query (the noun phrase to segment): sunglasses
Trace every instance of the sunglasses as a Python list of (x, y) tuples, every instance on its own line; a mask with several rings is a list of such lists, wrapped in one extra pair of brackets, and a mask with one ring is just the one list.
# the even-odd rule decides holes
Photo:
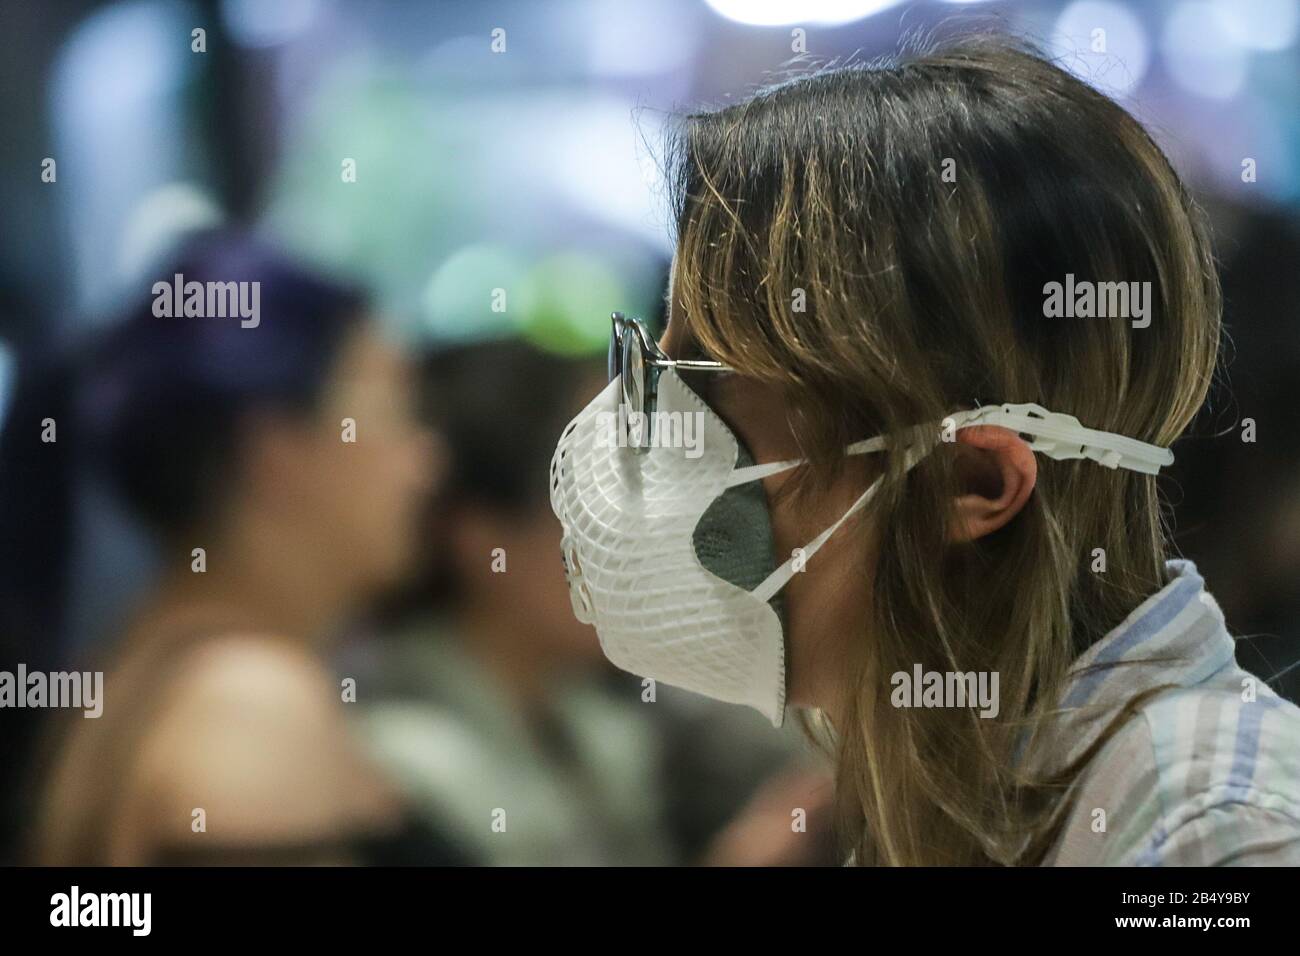
[(628, 319), (619, 311), (611, 314), (612, 327), (608, 355), (609, 381), (621, 375), (622, 402), (628, 414), (628, 445), (639, 453), (651, 447), (650, 425), (656, 405), (658, 379), (664, 369), (712, 372), (731, 372), (729, 367), (712, 360), (674, 360), (661, 350), (641, 319)]

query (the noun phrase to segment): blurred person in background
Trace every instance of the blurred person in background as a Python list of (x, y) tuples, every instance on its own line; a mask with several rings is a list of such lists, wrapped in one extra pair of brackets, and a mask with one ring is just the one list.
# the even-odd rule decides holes
[[(322, 644), (345, 617), (404, 571), (414, 547), (414, 516), (433, 476), (429, 444), (410, 413), (411, 386), (405, 361), (380, 335), (361, 291), (314, 274), (239, 233), (209, 233), (193, 239), (160, 280), (259, 283), (257, 321), (247, 328), (239, 316), (159, 316), (158, 298), (142, 299), (81, 358), (21, 386), (3, 435), (6, 510), (32, 508), (37, 518), (29, 530), (69, 519), (68, 469), (101, 470), (132, 512), (156, 537), (162, 571), (105, 653), (102, 717), (59, 719), (28, 838), (34, 862), (48, 864), (267, 863), (353, 863), (463, 860), (455, 848), (408, 817), (396, 792), (357, 750), (343, 717), (344, 693), (323, 662)], [(67, 581), (62, 561), (43, 568), (53, 586), (29, 592), (31, 601), (58, 600)], [(43, 418), (57, 422), (57, 442), (40, 442)], [(355, 441), (344, 440), (344, 419), (355, 421)], [(36, 607), (26, 620), (50, 619), (50, 612)]]
[[(793, 739), (777, 740), (764, 733), (761, 720), (661, 686), (652, 705), (643, 699), (641, 683), (609, 669), (593, 629), (576, 622), (559, 565), (560, 528), (547, 503), (546, 471), (555, 433), (602, 374), (588, 360), (551, 354), (524, 341), (504, 340), (443, 349), (430, 355), (422, 368), (429, 421), (446, 443), (449, 462), (429, 523), (429, 574), (405, 600), (394, 629), (374, 658), (377, 670), (363, 681), (362, 728), (377, 758), (399, 779), (436, 829), (445, 830), (486, 863), (508, 865), (647, 865), (683, 863), (826, 863), (827, 816), (819, 811), (829, 778), (801, 756)], [(793, 833), (785, 801), (774, 815), (769, 792), (797, 793), (813, 811), (810, 832)]]

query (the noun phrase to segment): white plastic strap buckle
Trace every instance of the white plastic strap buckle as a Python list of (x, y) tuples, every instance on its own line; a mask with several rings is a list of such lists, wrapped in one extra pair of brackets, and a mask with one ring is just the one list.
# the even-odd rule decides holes
[(1004, 427), (1021, 434), (1032, 436), (1030, 447), (1035, 451), (1057, 460), (1088, 458), (1106, 467), (1121, 468), (1147, 474), (1158, 474), (1160, 468), (1174, 463), (1174, 456), (1171, 450), (1112, 433), (1092, 429), (1082, 425), (1076, 417), (1062, 413), (1054, 413), (1034, 403), (1008, 404), (988, 406), (951, 416), (958, 429), (978, 425), (992, 425)]

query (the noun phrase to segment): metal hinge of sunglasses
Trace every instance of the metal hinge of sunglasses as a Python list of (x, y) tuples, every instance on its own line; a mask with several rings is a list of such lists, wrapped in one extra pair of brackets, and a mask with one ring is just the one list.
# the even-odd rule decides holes
[(628, 421), (634, 423), (635, 434), (629, 434), (629, 444), (637, 454), (645, 451), (653, 444), (648, 423), (652, 422), (659, 376), (664, 369), (726, 373), (733, 370), (719, 362), (703, 359), (674, 359), (665, 354), (650, 334), (644, 321), (638, 318), (625, 318), (624, 314), (616, 311), (611, 314), (611, 334), (608, 356), (608, 372), (610, 381), (622, 375), (622, 401), (627, 410)]

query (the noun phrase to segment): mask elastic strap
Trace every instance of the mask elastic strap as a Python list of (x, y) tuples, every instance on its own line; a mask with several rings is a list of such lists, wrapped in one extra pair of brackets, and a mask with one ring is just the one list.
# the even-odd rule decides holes
[(789, 460), (759, 464), (735, 469), (729, 475), (725, 487), (730, 488), (764, 478), (793, 468), (803, 463), (805, 459), (793, 459)]
[[(1073, 416), (1051, 412), (1033, 403), (1007, 404), (957, 412), (945, 421), (957, 430), (978, 425), (994, 425), (1032, 436), (1031, 449), (1056, 460), (1087, 458), (1109, 468), (1122, 468), (1140, 473), (1155, 475), (1174, 460), (1173, 451), (1117, 434), (1086, 428)], [(883, 477), (872, 484), (840, 518), (802, 549), (801, 561), (806, 563), (848, 518), (864, 507), (878, 489)], [(734, 469), (726, 485), (730, 487), (779, 473), (803, 463), (805, 458)], [(796, 559), (793, 555), (751, 592), (766, 603), (794, 576)], [(861, 454), (883, 450), (887, 444), (886, 436), (879, 436), (846, 446), (846, 454)], [(929, 452), (925, 444), (912, 444), (906, 447), (905, 469), (910, 469)]]
[[(873, 483), (841, 517), (802, 549), (802, 561), (806, 563), (842, 525), (846, 520), (865, 506), (877, 490), (884, 478), (880, 478)], [(796, 558), (793, 556), (771, 573), (752, 593), (762, 601), (767, 602), (790, 581), (795, 573), (795, 564)]]
[[(733, 470), (728, 478), (725, 487), (729, 488), (764, 478), (793, 468), (807, 461), (801, 458), (753, 465)], [(845, 449), (845, 455), (854, 455), (871, 453), (883, 450), (886, 445), (885, 437), (875, 437), (849, 444)]]
[[(883, 480), (883, 476), (874, 482), (841, 517), (802, 549), (802, 559), (804, 563), (815, 554), (846, 520), (866, 505), (874, 494)], [(753, 481), (785, 471), (804, 463), (807, 459), (792, 459), (784, 461), (755, 465), (733, 470), (727, 484), (727, 488)], [(772, 573), (751, 592), (765, 602), (769, 600), (789, 582), (795, 572), (795, 557), (793, 556)], [(888, 444), (886, 436), (879, 436), (849, 444), (845, 449), (845, 454), (850, 456), (877, 452), (884, 449)], [(909, 468), (918, 458), (910, 453), (907, 464)]]
[(1075, 416), (1053, 412), (1033, 403), (1005, 403), (957, 413), (949, 417), (945, 424), (951, 423), (957, 429), (979, 425), (994, 425), (1032, 436), (1031, 450), (1056, 460), (1066, 460), (1086, 458), (1112, 469), (1120, 468), (1144, 474), (1154, 475), (1175, 460), (1171, 450), (1114, 433), (1092, 429), (1082, 425)]

